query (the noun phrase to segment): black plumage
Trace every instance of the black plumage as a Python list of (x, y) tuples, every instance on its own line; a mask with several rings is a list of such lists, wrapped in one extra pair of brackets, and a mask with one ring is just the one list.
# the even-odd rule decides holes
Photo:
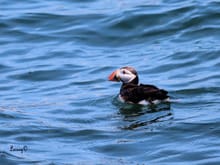
[(168, 92), (162, 89), (157, 88), (156, 86), (151, 85), (147, 85), (141, 84), (139, 85), (135, 84), (130, 83), (126, 84), (122, 84), (120, 91), (120, 95), (123, 99), (126, 102), (139, 103), (139, 102), (144, 100), (150, 102), (148, 103), (153, 103), (153, 101), (158, 100), (164, 100), (169, 98), (168, 93)]

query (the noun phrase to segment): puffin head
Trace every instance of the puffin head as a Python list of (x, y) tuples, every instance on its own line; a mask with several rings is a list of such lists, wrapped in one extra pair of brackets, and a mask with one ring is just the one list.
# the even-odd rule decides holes
[(129, 83), (138, 84), (139, 79), (138, 78), (137, 71), (132, 67), (127, 66), (116, 70), (110, 74), (108, 78), (110, 82), (111, 81), (115, 81), (118, 82), (120, 81), (125, 84)]

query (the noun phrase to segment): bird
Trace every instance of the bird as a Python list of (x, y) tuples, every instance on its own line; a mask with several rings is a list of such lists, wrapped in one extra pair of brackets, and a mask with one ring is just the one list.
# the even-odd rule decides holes
[(125, 66), (114, 71), (109, 75), (108, 80), (111, 81), (118, 82), (122, 82), (121, 89), (120, 87), (119, 99), (121, 102), (128, 103), (146, 105), (153, 104), (157, 104), (163, 102), (169, 102), (169, 96), (167, 91), (163, 89), (161, 89), (153, 85), (147, 84), (139, 84), (139, 79), (137, 71), (132, 67), (130, 66)]

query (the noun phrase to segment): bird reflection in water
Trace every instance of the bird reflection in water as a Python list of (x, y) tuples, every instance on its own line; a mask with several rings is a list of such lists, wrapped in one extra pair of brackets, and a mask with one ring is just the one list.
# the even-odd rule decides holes
[(117, 98), (116, 97), (113, 101), (113, 103), (119, 110), (119, 115), (123, 117), (123, 126), (120, 127), (121, 129), (126, 130), (130, 130), (137, 129), (137, 128), (149, 125), (156, 123), (172, 120), (173, 118), (171, 110), (171, 106), (170, 103), (163, 103), (155, 105), (156, 104), (148, 105), (144, 105), (146, 106), (135, 104), (131, 104), (123, 103), (119, 102)]

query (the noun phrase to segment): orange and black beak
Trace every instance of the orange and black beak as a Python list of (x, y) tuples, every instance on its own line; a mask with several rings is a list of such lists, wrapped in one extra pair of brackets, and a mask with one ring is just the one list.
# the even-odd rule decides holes
[(114, 81), (119, 82), (120, 80), (121, 79), (117, 77), (117, 74), (118, 70), (117, 70), (113, 72), (109, 75), (108, 80), (110, 81)]

